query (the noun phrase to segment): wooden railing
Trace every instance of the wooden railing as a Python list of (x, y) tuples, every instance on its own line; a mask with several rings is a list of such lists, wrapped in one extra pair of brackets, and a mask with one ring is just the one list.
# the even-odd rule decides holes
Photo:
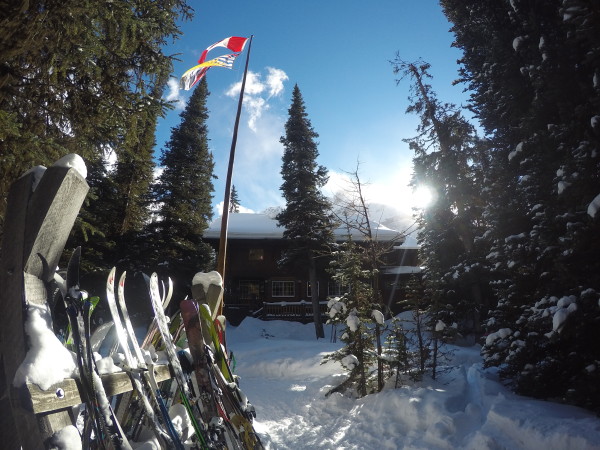
[[(29, 383), (18, 386), (12, 386), (17, 370), (27, 355), (27, 340), (24, 330), (24, 305), (43, 305), (47, 303), (47, 285), (54, 277), (55, 270), (77, 215), (89, 188), (84, 178), (74, 168), (54, 166), (47, 169), (39, 181), (39, 175), (33, 172), (25, 175), (12, 184), (9, 194), (0, 257), (0, 436), (2, 440), (0, 447), (7, 450), (32, 449), (38, 450), (47, 447), (49, 438), (57, 431), (75, 422), (71, 408), (82, 403), (78, 379), (65, 379), (46, 390), (41, 390), (37, 385)], [(128, 374), (119, 372), (101, 376), (102, 382), (110, 398), (133, 390)], [(155, 366), (157, 381), (163, 381), (171, 378), (170, 366)], [(37, 189), (33, 189), (38, 180)]]
[[(295, 302), (264, 302), (261, 312), (261, 318), (265, 320), (288, 320), (299, 321), (304, 323), (314, 321), (312, 302), (302, 300)], [(320, 309), (321, 315), (324, 319), (327, 312), (327, 301), (320, 301)]]

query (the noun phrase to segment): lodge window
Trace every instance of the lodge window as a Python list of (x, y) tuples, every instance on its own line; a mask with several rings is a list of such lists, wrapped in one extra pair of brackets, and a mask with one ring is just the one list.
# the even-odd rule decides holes
[(260, 298), (260, 294), (261, 280), (239, 280), (239, 286), (240, 300), (254, 300)]
[(328, 283), (328, 296), (340, 296), (349, 291), (348, 286), (343, 285), (337, 282), (331, 281), (329, 282)]
[(249, 250), (249, 261), (262, 261), (264, 258), (264, 249), (260, 248), (252, 248), (250, 249)]
[(272, 297), (295, 297), (295, 285), (294, 281), (272, 281)]
[[(311, 282), (307, 282), (307, 288), (306, 293), (307, 291), (307, 297), (311, 298), (312, 296)], [(319, 282), (317, 282), (317, 295), (318, 295), (320, 290), (319, 287)]]

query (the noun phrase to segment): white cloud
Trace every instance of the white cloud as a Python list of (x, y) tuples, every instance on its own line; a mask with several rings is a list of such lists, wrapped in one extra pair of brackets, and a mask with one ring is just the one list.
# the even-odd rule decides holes
[(271, 67), (267, 67), (268, 73), (266, 79), (266, 83), (268, 87), (269, 97), (281, 95), (284, 87), (283, 82), (289, 80), (289, 78), (283, 70)]
[(170, 78), (167, 83), (169, 91), (165, 98), (167, 101), (174, 102), (175, 109), (181, 110), (185, 109), (186, 103), (185, 98), (181, 95), (179, 85), (179, 80), (175, 78)]
[(252, 131), (257, 132), (257, 128), (256, 124), (258, 120), (262, 115), (264, 110), (268, 110), (269, 106), (266, 102), (266, 100), (260, 97), (248, 97), (244, 99), (244, 104), (248, 111), (250, 116), (248, 120), (248, 126)]
[[(259, 74), (251, 71), (248, 71), (244, 93), (244, 95), (252, 96), (260, 94), (264, 91), (266, 86), (261, 82)], [(235, 97), (239, 96), (241, 88), (242, 81), (238, 81), (230, 86), (228, 90), (226, 91), (226, 95), (230, 97)]]
[[(270, 106), (268, 102), (270, 98), (281, 95), (284, 88), (284, 81), (289, 79), (287, 75), (283, 70), (270, 67), (266, 67), (267, 72), (266, 79), (263, 83), (261, 74), (252, 71), (248, 71), (244, 93), (244, 105), (249, 113), (248, 126), (253, 132), (258, 133), (257, 122), (263, 114)], [(238, 97), (241, 89), (241, 80), (231, 85), (225, 93), (228, 96), (234, 98)], [(267, 94), (266, 99), (264, 94)]]

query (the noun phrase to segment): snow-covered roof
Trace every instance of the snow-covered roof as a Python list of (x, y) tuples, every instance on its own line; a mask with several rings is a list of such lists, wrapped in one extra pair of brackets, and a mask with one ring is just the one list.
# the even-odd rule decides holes
[[(278, 226), (277, 220), (266, 214), (240, 213), (230, 213), (228, 221), (228, 239), (282, 239), (284, 228)], [(401, 243), (400, 233), (376, 222), (372, 222), (373, 232), (379, 241), (389, 241), (397, 238)], [(221, 220), (220, 216), (211, 222), (208, 229), (204, 233), (204, 238), (213, 239), (220, 238)], [(342, 226), (333, 231), (337, 240), (345, 240), (347, 236), (347, 229)], [(362, 240), (362, 236), (354, 229), (351, 233), (354, 240)]]

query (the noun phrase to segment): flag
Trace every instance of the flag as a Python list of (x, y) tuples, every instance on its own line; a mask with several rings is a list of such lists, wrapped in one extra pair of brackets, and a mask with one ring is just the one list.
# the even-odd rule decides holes
[(198, 63), (201, 64), (205, 61), (208, 52), (217, 47), (224, 47), (235, 53), (239, 53), (243, 51), (246, 42), (249, 38), (241, 37), (228, 37), (210, 46), (202, 53)]
[(232, 54), (220, 56), (211, 60), (204, 62), (193, 67), (184, 73), (181, 78), (180, 84), (180, 88), (186, 90), (190, 89), (203, 78), (209, 67), (222, 67), (231, 69), (233, 66), (233, 62), (240, 53), (234, 53)]
[(211, 60), (202, 63), (197, 66), (201, 67), (212, 67), (214, 66), (227, 68), (231, 69), (233, 65), (235, 58), (241, 53), (234, 53), (232, 54), (220, 56)]
[(184, 73), (181, 78), (180, 83), (180, 89), (188, 90), (190, 89), (203, 78), (207, 71), (208, 71), (209, 67), (202, 67), (199, 65), (193, 67)]
[[(235, 59), (244, 48), (248, 38), (242, 37), (237, 37), (233, 36), (222, 40), (208, 47), (202, 54), (198, 62), (199, 64), (186, 71), (182, 76), (180, 82), (180, 88), (186, 90), (190, 89), (204, 77), (209, 68), (215, 66), (220, 67), (231, 68)], [(217, 47), (224, 47), (234, 52), (233, 54), (222, 56), (205, 62), (208, 52)]]

